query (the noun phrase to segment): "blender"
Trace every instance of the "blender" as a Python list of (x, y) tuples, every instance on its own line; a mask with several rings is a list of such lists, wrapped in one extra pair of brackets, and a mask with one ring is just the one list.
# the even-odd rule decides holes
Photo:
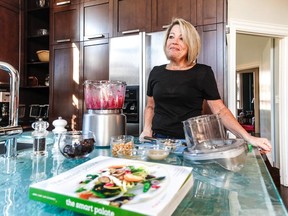
[(127, 121), (126, 116), (124, 115), (122, 110), (125, 98), (126, 87), (126, 83), (122, 81), (100, 80), (86, 80), (84, 83), (84, 95), (85, 99), (86, 111), (83, 117), (83, 124), (82, 131), (91, 131), (95, 134), (96, 138), (95, 142), (97, 147), (110, 147), (110, 140), (111, 136), (125, 135), (127, 131), (126, 127)]

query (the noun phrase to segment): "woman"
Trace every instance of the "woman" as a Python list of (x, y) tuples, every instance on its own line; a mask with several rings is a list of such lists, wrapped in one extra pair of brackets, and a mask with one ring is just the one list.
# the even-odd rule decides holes
[(268, 139), (251, 136), (250, 134), (245, 131), (222, 101), (219, 94), (216, 81), (211, 67), (201, 64), (196, 63), (196, 59), (200, 51), (200, 38), (195, 28), (188, 22), (179, 18), (175, 18), (167, 30), (165, 38), (164, 51), (167, 58), (170, 62), (168, 64), (154, 67), (149, 76), (147, 90), (148, 99), (144, 115), (144, 129), (140, 136), (140, 140), (145, 136), (152, 136), (158, 138), (168, 138), (185, 139), (182, 121), (192, 117), (198, 116), (202, 114), (202, 109), (203, 101), (206, 100), (210, 109), (213, 114), (219, 114), (221, 121), (226, 128), (235, 135), (242, 138), (254, 146), (258, 147), (267, 152), (271, 151), (271, 145)]

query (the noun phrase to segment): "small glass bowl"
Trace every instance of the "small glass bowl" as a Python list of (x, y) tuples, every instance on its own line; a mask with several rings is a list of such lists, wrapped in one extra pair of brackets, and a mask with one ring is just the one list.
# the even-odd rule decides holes
[(177, 147), (182, 145), (181, 142), (181, 140), (173, 139), (159, 139), (159, 141), (157, 140), (158, 145), (164, 145), (168, 150), (169, 148), (170, 152), (174, 152), (175, 151)]
[(170, 148), (165, 145), (161, 144), (162, 145), (157, 144), (152, 146), (147, 149), (147, 158), (153, 160), (163, 160), (167, 158), (168, 157), (171, 150)]
[(124, 154), (122, 150), (119, 150), (117, 153), (119, 158), (131, 159), (136, 160), (145, 160), (147, 157), (147, 149), (145, 148), (134, 148), (132, 149), (131, 150), (131, 151), (125, 153)]
[(81, 132), (83, 131), (68, 131), (70, 132), (65, 132), (61, 134), (58, 142), (59, 149), (62, 154), (67, 158), (74, 158), (74, 159), (87, 157), (94, 149), (95, 137), (93, 132), (89, 131)]
[(132, 150), (134, 149), (134, 136), (128, 135), (120, 135), (118, 136), (112, 136), (110, 140), (110, 144), (112, 155), (112, 156), (117, 157), (119, 152), (122, 156), (127, 155), (129, 155), (128, 156), (132, 154)]

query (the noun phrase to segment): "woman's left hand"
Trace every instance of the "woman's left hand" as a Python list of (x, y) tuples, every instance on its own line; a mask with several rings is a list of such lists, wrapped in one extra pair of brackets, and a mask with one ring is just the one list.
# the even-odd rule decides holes
[(271, 151), (272, 150), (272, 146), (269, 140), (265, 138), (250, 136), (248, 140), (247, 138), (247, 142), (253, 145), (253, 146), (261, 148), (261, 152), (262, 151), (265, 153), (267, 153)]

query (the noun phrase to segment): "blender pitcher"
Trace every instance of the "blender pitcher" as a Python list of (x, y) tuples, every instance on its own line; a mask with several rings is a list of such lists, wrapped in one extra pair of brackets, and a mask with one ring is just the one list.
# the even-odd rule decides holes
[(123, 113), (122, 109), (124, 104), (126, 88), (126, 83), (122, 81), (100, 80), (86, 80), (84, 83), (84, 95), (85, 101), (86, 111), (83, 117), (83, 131), (91, 131), (95, 133), (96, 139), (96, 146), (101, 147), (110, 147), (110, 136), (125, 135), (127, 130), (126, 127), (127, 121), (126, 117)]

